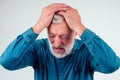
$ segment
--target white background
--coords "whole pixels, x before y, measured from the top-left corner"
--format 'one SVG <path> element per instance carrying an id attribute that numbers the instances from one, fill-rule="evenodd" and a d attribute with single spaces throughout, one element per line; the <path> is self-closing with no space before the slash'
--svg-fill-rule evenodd
<path id="1" fill-rule="evenodd" d="M 120 27 L 120 0 L 58 0 L 60 1 L 54 0 L 0 0 L 0 55 L 1 55 L 10 42 L 20 34 L 26 30 L 31 27 L 36 23 L 39 18 L 41 11 L 42 7 L 55 2 L 60 2 L 65 3 L 69 5 L 78 10 L 81 16 L 83 24 L 88 28 L 90 29 L 100 36 L 105 41 L 110 45 L 119 57 L 120 57 Z M 34 80 L 34 72 L 32 68 L 30 67 L 29 67 L 15 71 L 9 71 L 0 66 L 0 80 Z M 104 74 L 97 72 L 95 72 L 95 76 L 94 79 L 97 80 L 120 80 L 120 69 L 115 72 L 111 74 Z M 46 31 L 43 31 L 39 36 L 39 38 L 47 37 L 46 36 Z"/>

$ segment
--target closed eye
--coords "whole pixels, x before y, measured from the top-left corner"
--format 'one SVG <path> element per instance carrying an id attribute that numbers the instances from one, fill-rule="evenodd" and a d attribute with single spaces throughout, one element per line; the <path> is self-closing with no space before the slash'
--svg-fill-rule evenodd
<path id="1" fill-rule="evenodd" d="M 55 37 L 55 35 L 51 33 L 48 35 L 51 37 Z"/>
<path id="2" fill-rule="evenodd" d="M 61 38 L 65 39 L 69 39 L 69 36 L 67 35 L 62 35 Z"/>

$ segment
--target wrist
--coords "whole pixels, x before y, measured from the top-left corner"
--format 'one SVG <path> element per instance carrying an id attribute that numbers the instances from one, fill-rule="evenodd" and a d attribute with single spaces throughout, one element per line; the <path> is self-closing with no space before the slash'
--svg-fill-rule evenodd
<path id="1" fill-rule="evenodd" d="M 82 24 L 83 25 L 79 25 L 76 29 L 77 34 L 80 35 L 85 31 L 86 27 Z"/>
<path id="2" fill-rule="evenodd" d="M 42 25 L 37 24 L 32 27 L 32 28 L 35 33 L 38 34 L 45 28 L 41 26 Z"/>

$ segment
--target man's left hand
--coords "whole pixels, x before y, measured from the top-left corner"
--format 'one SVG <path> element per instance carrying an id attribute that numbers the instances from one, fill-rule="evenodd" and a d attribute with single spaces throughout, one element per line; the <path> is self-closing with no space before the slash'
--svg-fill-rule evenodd
<path id="1" fill-rule="evenodd" d="M 80 15 L 79 14 L 77 10 L 72 8 L 69 6 L 68 6 L 66 10 L 62 11 L 60 11 L 57 13 L 63 16 L 64 16 L 65 19 L 67 24 L 70 28 L 71 29 L 77 33 L 78 35 L 82 34 L 82 32 L 86 29 L 84 25 L 82 24 Z"/>

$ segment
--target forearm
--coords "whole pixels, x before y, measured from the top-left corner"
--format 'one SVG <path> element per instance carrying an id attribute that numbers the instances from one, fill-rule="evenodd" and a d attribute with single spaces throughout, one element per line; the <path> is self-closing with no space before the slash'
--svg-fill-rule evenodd
<path id="1" fill-rule="evenodd" d="M 91 66 L 94 67 L 94 70 L 106 73 L 109 73 L 114 71 L 119 68 L 120 64 L 120 60 L 119 57 L 117 57 L 115 53 L 108 45 L 109 44 L 107 44 L 99 37 L 94 33 L 89 30 L 85 30 L 81 36 L 81 39 L 83 42 L 87 47 L 90 53 L 93 57 L 92 61 L 91 62 Z"/>
<path id="2" fill-rule="evenodd" d="M 29 30 L 28 30 L 24 33 L 21 35 L 20 35 L 12 42 L 11 43 L 6 49 L 0 57 L 0 61 L 1 65 L 7 69 L 11 70 L 15 70 L 26 66 L 31 65 L 31 64 L 33 60 L 31 57 L 32 55 L 31 56 L 32 50 L 30 47 L 31 45 L 35 40 L 37 36 L 37 34 L 34 34 L 30 28 Z M 30 50 L 29 52 L 29 56 L 27 52 L 27 51 Z"/>
<path id="3" fill-rule="evenodd" d="M 78 25 L 77 25 L 75 29 L 74 27 L 74 31 L 78 34 L 76 35 L 81 35 L 86 29 L 86 27 L 82 24 Z"/>
<path id="4" fill-rule="evenodd" d="M 43 28 L 44 30 L 44 25 L 38 23 L 36 24 L 32 27 L 33 32 L 35 32 L 36 34 L 40 34 L 38 33 L 42 32 Z"/>

